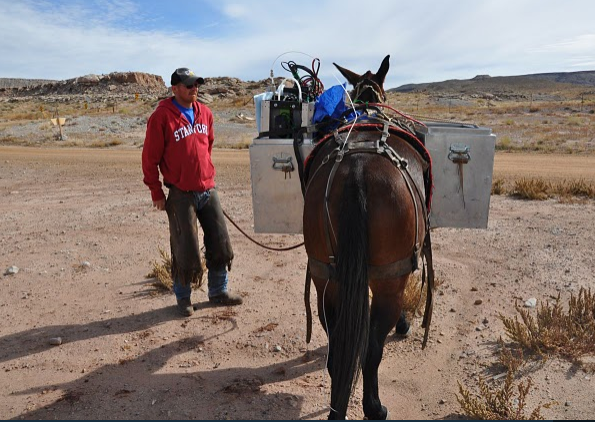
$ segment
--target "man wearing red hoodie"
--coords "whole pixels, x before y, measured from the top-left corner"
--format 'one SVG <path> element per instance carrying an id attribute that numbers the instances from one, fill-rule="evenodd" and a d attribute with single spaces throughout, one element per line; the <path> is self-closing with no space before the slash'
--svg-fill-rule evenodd
<path id="1" fill-rule="evenodd" d="M 240 305 L 243 298 L 228 291 L 228 274 L 233 258 L 233 253 L 223 214 L 214 182 L 215 170 L 211 157 L 214 138 L 213 125 L 213 115 L 210 109 L 197 101 L 198 88 L 205 80 L 187 68 L 179 68 L 171 74 L 172 97 L 161 101 L 149 119 L 142 155 L 143 182 L 150 188 L 154 208 L 168 212 L 172 265 L 173 289 L 177 299 L 178 310 L 184 316 L 191 316 L 194 310 L 191 300 L 191 282 L 203 279 L 198 238 L 197 218 L 204 232 L 205 257 L 208 274 L 208 291 L 209 301 L 217 305 Z M 169 188 L 167 200 L 160 181 L 159 170 L 163 176 L 163 184 Z"/>

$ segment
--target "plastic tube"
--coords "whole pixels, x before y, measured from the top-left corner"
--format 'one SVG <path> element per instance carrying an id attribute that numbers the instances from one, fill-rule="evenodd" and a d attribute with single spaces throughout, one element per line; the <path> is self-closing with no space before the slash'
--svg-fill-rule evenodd
<path id="1" fill-rule="evenodd" d="M 298 81 L 292 77 L 286 77 L 281 83 L 277 89 L 277 100 L 280 100 L 281 96 L 281 94 L 283 91 L 284 85 L 287 80 L 290 80 L 294 82 L 298 88 L 299 96 L 299 102 L 302 102 L 302 94 L 301 87 Z"/>

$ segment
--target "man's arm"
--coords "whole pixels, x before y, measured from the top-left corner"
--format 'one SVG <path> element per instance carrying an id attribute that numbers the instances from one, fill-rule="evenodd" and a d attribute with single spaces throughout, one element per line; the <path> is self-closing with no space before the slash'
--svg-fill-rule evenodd
<path id="1" fill-rule="evenodd" d="M 165 201 L 165 195 L 162 188 L 162 184 L 159 177 L 159 167 L 163 154 L 165 142 L 164 137 L 164 128 L 161 120 L 154 114 L 149 118 L 142 154 L 142 168 L 144 176 L 143 181 L 150 189 L 153 202 L 155 207 L 162 209 L 155 203 L 162 200 Z"/>

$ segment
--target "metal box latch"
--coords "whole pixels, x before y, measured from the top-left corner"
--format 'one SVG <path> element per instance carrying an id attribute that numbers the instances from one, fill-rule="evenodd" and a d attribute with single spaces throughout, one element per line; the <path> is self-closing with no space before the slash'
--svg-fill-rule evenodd
<path id="1" fill-rule="evenodd" d="M 464 180 L 463 165 L 469 162 L 471 158 L 469 152 L 471 148 L 467 145 L 458 143 L 450 144 L 449 150 L 448 159 L 454 163 L 458 165 L 459 183 L 459 187 L 458 191 L 461 192 L 463 203 L 463 207 L 466 208 L 465 204 L 464 191 Z"/>
<path id="2" fill-rule="evenodd" d="M 291 156 L 284 157 L 282 153 L 281 156 L 272 156 L 273 162 L 272 169 L 284 172 L 286 180 L 289 174 L 290 179 L 291 177 L 291 172 L 294 172 L 293 157 Z"/>

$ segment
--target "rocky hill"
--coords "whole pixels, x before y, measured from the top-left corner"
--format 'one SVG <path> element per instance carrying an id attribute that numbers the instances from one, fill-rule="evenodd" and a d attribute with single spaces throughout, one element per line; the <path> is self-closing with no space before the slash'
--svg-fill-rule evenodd
<path id="1" fill-rule="evenodd" d="M 391 92 L 411 92 L 442 93 L 477 94 L 489 93 L 491 95 L 503 96 L 509 98 L 535 93 L 545 95 L 570 89 L 575 90 L 579 89 L 585 92 L 595 92 L 595 71 L 584 71 L 580 72 L 562 72 L 500 77 L 492 77 L 488 75 L 479 75 L 469 80 L 448 80 L 439 82 L 403 85 L 386 91 Z"/>
<path id="2" fill-rule="evenodd" d="M 16 101 L 29 99 L 42 96 L 48 101 L 68 101 L 81 98 L 92 97 L 97 101 L 117 100 L 121 98 L 129 98 L 131 94 L 142 94 L 146 96 L 158 98 L 167 96 L 170 92 L 161 76 L 140 72 L 115 72 L 105 75 L 98 75 L 92 74 L 61 81 L 33 80 L 0 78 L 0 99 Z M 200 100 L 206 103 L 212 102 L 214 98 L 232 98 L 240 96 L 253 95 L 264 90 L 268 84 L 268 80 L 246 82 L 237 78 L 225 77 L 217 77 L 215 78 L 205 78 L 205 84 L 200 91 Z"/>
<path id="3" fill-rule="evenodd" d="M 0 78 L 0 88 L 19 88 L 35 86 L 42 85 L 42 84 L 55 82 L 57 82 L 53 80 L 35 79 L 8 78 Z"/>
<path id="4" fill-rule="evenodd" d="M 595 70 L 581 72 L 563 72 L 501 77 L 492 77 L 488 75 L 479 75 L 469 80 L 449 80 L 440 82 L 417 84 L 409 84 L 386 90 L 394 93 L 421 92 L 440 97 L 464 96 L 469 97 L 481 97 L 492 100 L 504 99 L 513 100 L 535 99 L 556 100 L 561 92 L 577 92 L 595 95 Z M 16 101 L 34 99 L 43 96 L 45 101 L 67 101 L 85 99 L 92 97 L 96 101 L 118 101 L 136 93 L 151 98 L 162 98 L 171 94 L 161 76 L 140 72 L 114 72 L 106 75 L 88 75 L 61 81 L 35 80 L 0 78 L 0 101 Z M 268 79 L 257 81 L 245 81 L 232 77 L 205 78 L 205 85 L 200 89 L 199 100 L 206 104 L 216 99 L 231 99 L 251 96 L 264 91 L 269 83 Z"/>

